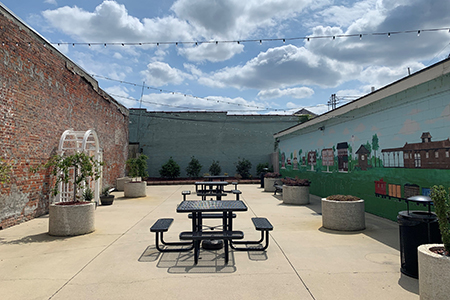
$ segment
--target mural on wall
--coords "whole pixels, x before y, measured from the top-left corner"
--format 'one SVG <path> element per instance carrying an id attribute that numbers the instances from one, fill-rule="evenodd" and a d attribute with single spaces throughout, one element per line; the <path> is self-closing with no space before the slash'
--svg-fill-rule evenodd
<path id="1" fill-rule="evenodd" d="M 359 107 L 340 115 L 332 116 L 307 127 L 301 127 L 296 131 L 280 135 L 279 149 L 288 156 L 292 153 L 298 153 L 300 162 L 295 170 L 289 165 L 281 172 L 283 176 L 306 178 L 312 180 L 311 192 L 323 197 L 335 193 L 353 193 L 368 200 L 367 205 L 368 211 L 395 220 L 399 207 L 399 201 L 382 201 L 386 199 L 404 199 L 417 194 L 427 195 L 434 184 L 450 186 L 450 101 L 450 74 L 446 74 L 410 88 L 385 97 L 370 105 Z M 315 152 L 316 158 L 311 159 Z"/>

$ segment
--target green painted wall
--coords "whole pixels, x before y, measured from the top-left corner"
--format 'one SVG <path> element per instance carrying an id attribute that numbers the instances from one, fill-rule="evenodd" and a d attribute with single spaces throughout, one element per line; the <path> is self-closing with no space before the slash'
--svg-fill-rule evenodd
<path id="1" fill-rule="evenodd" d="M 279 151 L 281 175 L 311 179 L 311 193 L 323 196 L 334 194 L 351 194 L 366 199 L 366 211 L 394 220 L 400 210 L 406 210 L 406 204 L 393 198 L 375 197 L 375 182 L 383 178 L 385 183 L 401 185 L 401 193 L 404 198 L 405 184 L 417 184 L 421 193 L 423 188 L 429 188 L 438 183 L 450 188 L 450 170 L 441 163 L 437 169 L 426 169 L 425 156 L 430 160 L 435 158 L 436 152 L 440 151 L 436 160 L 450 161 L 450 145 L 450 74 L 445 74 L 439 77 L 386 97 L 366 106 L 355 109 L 343 114 L 301 129 L 289 134 L 279 137 Z M 419 147 L 430 147 L 423 143 L 421 137 L 424 132 L 430 132 L 433 142 L 439 142 L 439 146 L 426 150 L 417 150 L 415 153 L 421 156 L 421 167 L 404 168 L 405 153 L 401 151 L 395 154 L 400 167 L 389 167 L 387 150 L 413 144 Z M 348 143 L 348 171 L 339 170 L 338 146 L 339 143 Z M 333 148 L 334 162 L 327 173 L 327 167 L 322 165 L 322 149 Z M 363 145 L 370 151 L 366 160 L 368 164 L 367 169 L 363 168 L 356 151 Z M 317 159 L 314 166 L 308 161 L 308 152 L 315 152 Z M 411 209 L 425 209 L 414 204 Z M 393 160 L 391 151 L 390 163 Z"/>
<path id="2" fill-rule="evenodd" d="M 251 174 L 256 177 L 256 166 L 260 163 L 268 163 L 270 153 L 274 152 L 274 143 L 273 134 L 287 128 L 297 124 L 298 117 L 294 116 L 244 115 L 228 115 L 224 112 L 148 112 L 143 109 L 130 109 L 129 137 L 131 143 L 139 143 L 145 155 L 149 156 L 148 165 L 148 172 L 150 177 L 159 177 L 159 171 L 161 167 L 171 156 L 181 166 L 181 177 L 186 177 L 185 170 L 192 156 L 196 157 L 203 166 L 201 174 L 207 173 L 213 160 L 218 161 L 222 169 L 222 173 L 228 173 L 231 177 L 236 173 L 235 163 L 241 158 L 249 159 L 252 164 Z"/>

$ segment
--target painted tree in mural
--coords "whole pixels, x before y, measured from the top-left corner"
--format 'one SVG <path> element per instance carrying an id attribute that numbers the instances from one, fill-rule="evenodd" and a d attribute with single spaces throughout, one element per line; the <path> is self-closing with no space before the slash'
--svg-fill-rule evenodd
<path id="1" fill-rule="evenodd" d="M 377 166 L 377 157 L 376 152 L 379 148 L 379 140 L 377 134 L 374 134 L 372 138 L 372 148 L 374 151 L 375 162 L 374 165 Z"/>

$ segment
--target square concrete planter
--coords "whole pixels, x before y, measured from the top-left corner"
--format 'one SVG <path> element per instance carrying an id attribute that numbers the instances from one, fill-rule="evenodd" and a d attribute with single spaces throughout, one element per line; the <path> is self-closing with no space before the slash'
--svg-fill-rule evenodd
<path id="1" fill-rule="evenodd" d="M 272 178 L 268 177 L 270 178 L 264 178 L 264 192 L 275 192 L 275 188 L 274 185 L 277 181 L 280 185 L 282 185 L 281 178 Z"/>
<path id="2" fill-rule="evenodd" d="M 283 185 L 283 203 L 287 204 L 300 205 L 306 205 L 310 203 L 310 201 L 309 186 L 295 186 Z"/>
<path id="3" fill-rule="evenodd" d="M 326 198 L 322 198 L 321 205 L 322 203 L 322 226 L 327 229 L 345 231 L 356 231 L 365 229 L 365 211 L 364 200 L 352 201 L 343 201 L 327 200 Z"/>
<path id="4" fill-rule="evenodd" d="M 450 297 L 450 286 L 449 282 L 450 278 L 450 257 L 437 254 L 431 251 L 430 248 L 435 247 L 443 247 L 443 244 L 426 244 L 418 247 L 419 286 L 420 300 L 448 300 Z"/>
<path id="5" fill-rule="evenodd" d="M 51 204 L 49 208 L 49 234 L 55 236 L 72 236 L 81 235 L 93 232 L 95 229 L 95 203 L 91 202 L 73 205 Z"/>
<path id="6" fill-rule="evenodd" d="M 147 182 L 145 181 L 131 181 L 124 184 L 124 197 L 129 198 L 144 197 L 146 196 L 146 192 Z"/>

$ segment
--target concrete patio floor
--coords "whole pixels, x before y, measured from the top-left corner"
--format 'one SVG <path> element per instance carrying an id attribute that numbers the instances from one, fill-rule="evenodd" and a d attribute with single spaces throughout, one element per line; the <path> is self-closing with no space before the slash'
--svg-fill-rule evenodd
<path id="1" fill-rule="evenodd" d="M 48 216 L 43 216 L 22 224 L 0 231 L 0 299 L 318 299 L 397 299 L 418 299 L 418 281 L 400 273 L 399 235 L 397 223 L 366 213 L 366 230 L 348 233 L 330 231 L 322 228 L 320 198 L 311 195 L 311 204 L 306 206 L 289 206 L 282 203 L 281 198 L 265 192 L 257 185 L 238 185 L 242 193 L 241 198 L 249 208 L 247 212 L 238 212 L 233 227 L 245 232 L 245 239 L 259 239 L 260 235 L 254 228 L 250 218 L 254 216 L 268 217 L 274 228 L 270 236 L 270 245 L 266 252 L 230 252 L 230 263 L 224 265 L 223 250 L 213 251 L 202 250 L 198 266 L 194 265 L 193 252 L 160 254 L 155 248 L 155 236 L 148 230 L 158 218 L 167 217 L 176 219 L 164 238 L 168 241 L 178 240 L 178 233 L 190 229 L 191 224 L 186 214 L 176 214 L 176 206 L 182 200 L 181 191 L 194 189 L 194 185 L 148 186 L 146 198 L 125 199 L 122 192 L 115 192 L 116 198 L 112 206 L 99 206 L 96 211 L 96 232 L 81 236 L 64 238 L 48 236 Z M 208 220 L 208 225 L 218 220 Z M 188 199 L 197 199 L 193 194 Z M 234 198 L 231 194 L 224 199 Z"/>

